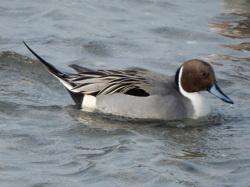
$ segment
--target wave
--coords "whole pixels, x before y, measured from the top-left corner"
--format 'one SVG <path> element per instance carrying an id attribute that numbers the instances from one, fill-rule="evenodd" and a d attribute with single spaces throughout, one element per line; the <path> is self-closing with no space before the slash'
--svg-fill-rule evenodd
<path id="1" fill-rule="evenodd" d="M 67 97 L 67 93 L 61 84 L 47 72 L 43 66 L 35 60 L 23 55 L 17 53 L 12 51 L 4 51 L 0 53 L 0 80 L 1 78 L 0 87 L 1 87 L 0 94 L 0 101 L 7 101 L 11 102 L 18 103 L 33 105 L 60 105 L 63 103 L 69 103 Z"/>

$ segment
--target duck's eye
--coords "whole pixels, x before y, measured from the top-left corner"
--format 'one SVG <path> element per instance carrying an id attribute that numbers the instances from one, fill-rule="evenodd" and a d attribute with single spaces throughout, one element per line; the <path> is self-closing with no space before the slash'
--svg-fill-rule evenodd
<path id="1" fill-rule="evenodd" d="M 202 77 L 207 78 L 209 75 L 207 72 L 202 72 Z"/>

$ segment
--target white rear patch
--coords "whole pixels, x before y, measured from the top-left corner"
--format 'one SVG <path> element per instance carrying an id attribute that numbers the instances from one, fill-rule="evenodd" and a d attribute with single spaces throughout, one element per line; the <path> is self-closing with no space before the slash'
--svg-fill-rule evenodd
<path id="1" fill-rule="evenodd" d="M 181 79 L 183 67 L 181 67 L 179 74 L 178 81 L 179 87 L 181 94 L 189 99 L 191 99 L 190 100 L 192 104 L 194 109 L 194 113 L 193 118 L 196 119 L 200 117 L 208 115 L 210 111 L 210 107 L 209 107 L 208 103 L 206 103 L 203 97 L 198 93 L 200 92 L 189 93 L 191 92 L 186 92 L 182 87 L 181 83 Z"/>
<path id="2" fill-rule="evenodd" d="M 95 109 L 96 107 L 96 97 L 95 97 L 91 95 L 84 95 L 83 102 L 82 100 L 82 105 L 81 105 L 83 110 L 84 109 L 86 108 L 89 109 Z"/>

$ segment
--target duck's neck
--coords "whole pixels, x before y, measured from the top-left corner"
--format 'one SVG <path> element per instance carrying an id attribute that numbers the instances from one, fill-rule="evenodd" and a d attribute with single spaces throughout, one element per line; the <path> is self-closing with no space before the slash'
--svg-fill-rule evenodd
<path id="1" fill-rule="evenodd" d="M 190 100 L 192 104 L 194 111 L 193 118 L 196 119 L 200 117 L 205 116 L 209 113 L 210 109 L 209 105 L 207 104 L 206 103 L 203 97 L 198 93 L 200 92 L 188 92 L 184 90 L 181 83 L 181 79 L 183 70 L 183 66 L 181 66 L 177 71 L 175 77 L 175 81 L 177 85 L 178 90 L 181 94 L 182 95 Z"/>

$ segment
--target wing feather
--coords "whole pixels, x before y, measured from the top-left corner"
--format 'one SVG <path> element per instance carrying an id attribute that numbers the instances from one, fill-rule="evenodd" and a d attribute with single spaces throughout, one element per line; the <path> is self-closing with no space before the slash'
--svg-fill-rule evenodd
<path id="1" fill-rule="evenodd" d="M 85 94 L 91 94 L 95 93 L 97 95 L 107 95 L 117 93 L 122 93 L 127 94 L 125 93 L 129 91 L 138 89 L 145 92 L 142 96 L 150 95 L 148 94 L 144 94 L 148 92 L 145 88 L 148 83 L 147 79 L 143 76 L 146 71 L 134 70 L 123 70 L 125 71 L 117 70 L 98 70 L 94 71 L 77 65 L 69 65 L 78 72 L 75 74 L 68 75 L 67 79 L 70 84 L 75 86 L 70 90 L 73 92 L 77 92 Z"/>

